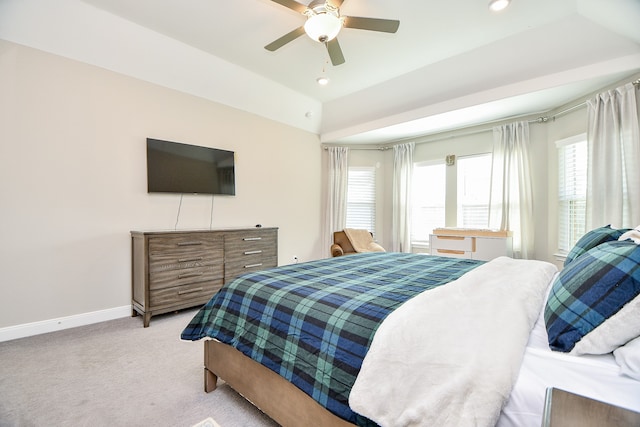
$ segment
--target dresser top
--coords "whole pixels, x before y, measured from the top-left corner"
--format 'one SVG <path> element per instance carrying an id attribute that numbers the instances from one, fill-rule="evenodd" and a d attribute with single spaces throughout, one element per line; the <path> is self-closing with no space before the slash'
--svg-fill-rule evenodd
<path id="1" fill-rule="evenodd" d="M 436 235 L 445 236 L 456 236 L 489 237 L 507 237 L 512 236 L 512 232 L 507 230 L 476 229 L 466 228 L 435 228 L 432 234 Z"/>
<path id="2" fill-rule="evenodd" d="M 278 230 L 278 227 L 230 227 L 226 228 L 198 229 L 189 229 L 167 230 L 143 230 L 139 231 L 133 230 L 129 232 L 133 235 L 143 235 L 164 234 L 162 235 L 171 234 L 178 234 L 201 233 L 220 232 L 249 231 L 272 230 Z"/>

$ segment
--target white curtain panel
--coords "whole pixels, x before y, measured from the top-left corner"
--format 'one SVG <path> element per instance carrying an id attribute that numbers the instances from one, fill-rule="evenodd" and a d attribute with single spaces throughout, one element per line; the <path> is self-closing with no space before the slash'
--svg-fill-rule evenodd
<path id="1" fill-rule="evenodd" d="M 529 259 L 534 257 L 533 205 L 529 153 L 529 127 L 527 122 L 515 122 L 494 128 L 494 141 L 492 165 L 492 177 L 490 197 L 489 225 L 491 229 L 510 230 L 513 234 L 513 254 L 515 258 Z"/>
<path id="2" fill-rule="evenodd" d="M 411 142 L 394 146 L 393 192 L 392 193 L 392 251 L 397 252 L 411 252 L 411 240 L 410 236 L 411 214 L 411 184 L 413 169 L 413 155 L 415 143 Z"/>
<path id="3" fill-rule="evenodd" d="M 342 230 L 346 224 L 346 205 L 348 182 L 348 157 L 349 149 L 346 147 L 328 147 L 328 158 L 329 168 L 326 207 L 327 206 L 325 230 L 325 254 L 330 255 L 330 248 L 333 243 L 333 232 Z"/>
<path id="4" fill-rule="evenodd" d="M 587 102 L 588 114 L 587 140 L 588 144 L 587 193 L 587 207 L 586 216 L 588 229 L 610 224 L 616 227 L 632 228 L 640 224 L 640 135 L 638 112 L 637 89 L 631 82 L 621 87 L 599 94 Z"/>

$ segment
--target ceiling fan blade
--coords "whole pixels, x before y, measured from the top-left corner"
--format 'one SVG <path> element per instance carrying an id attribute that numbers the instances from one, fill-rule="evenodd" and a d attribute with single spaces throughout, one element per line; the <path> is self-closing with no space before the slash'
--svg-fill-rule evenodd
<path id="1" fill-rule="evenodd" d="M 304 5 L 297 2 L 293 0 L 272 0 L 272 1 L 302 14 L 307 10 L 307 6 Z"/>
<path id="2" fill-rule="evenodd" d="M 329 3 L 334 6 L 338 8 L 341 7 L 344 1 L 345 0 L 329 0 Z"/>
<path id="3" fill-rule="evenodd" d="M 304 34 L 305 34 L 304 27 L 299 27 L 297 28 L 265 46 L 265 50 L 274 51 L 280 48 L 286 44 L 294 40 Z"/>
<path id="4" fill-rule="evenodd" d="M 342 50 L 338 42 L 337 38 L 335 38 L 330 41 L 326 43 L 326 46 L 333 66 L 344 64 L 345 60 Z"/>
<path id="5" fill-rule="evenodd" d="M 349 28 L 382 32 L 393 33 L 397 32 L 400 22 L 397 20 L 392 20 L 372 18 L 344 16 L 344 27 Z"/>

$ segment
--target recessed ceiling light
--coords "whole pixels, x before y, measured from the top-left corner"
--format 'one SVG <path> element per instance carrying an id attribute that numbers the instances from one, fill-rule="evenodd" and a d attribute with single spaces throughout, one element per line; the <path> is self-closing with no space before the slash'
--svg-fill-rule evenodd
<path id="1" fill-rule="evenodd" d="M 318 77 L 316 80 L 319 85 L 324 86 L 328 84 L 329 82 L 329 78 L 325 76 L 320 76 L 322 77 Z"/>
<path id="2" fill-rule="evenodd" d="M 510 0 L 490 0 L 489 5 L 489 9 L 492 11 L 496 12 L 500 11 L 504 9 L 510 4 Z"/>

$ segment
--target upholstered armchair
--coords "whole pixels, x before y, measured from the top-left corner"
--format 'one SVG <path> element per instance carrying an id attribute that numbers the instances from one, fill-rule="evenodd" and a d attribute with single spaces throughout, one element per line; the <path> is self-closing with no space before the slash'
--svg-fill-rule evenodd
<path id="1" fill-rule="evenodd" d="M 351 244 L 344 231 L 338 231 L 333 233 L 333 243 L 331 247 L 331 253 L 333 257 L 341 256 L 346 254 L 355 253 L 355 250 Z"/>
<path id="2" fill-rule="evenodd" d="M 333 257 L 351 254 L 361 252 L 384 252 L 384 250 L 381 246 L 374 242 L 372 233 L 365 230 L 346 229 L 342 231 L 337 231 L 333 233 L 333 239 L 334 243 L 331 247 L 331 253 Z"/>

